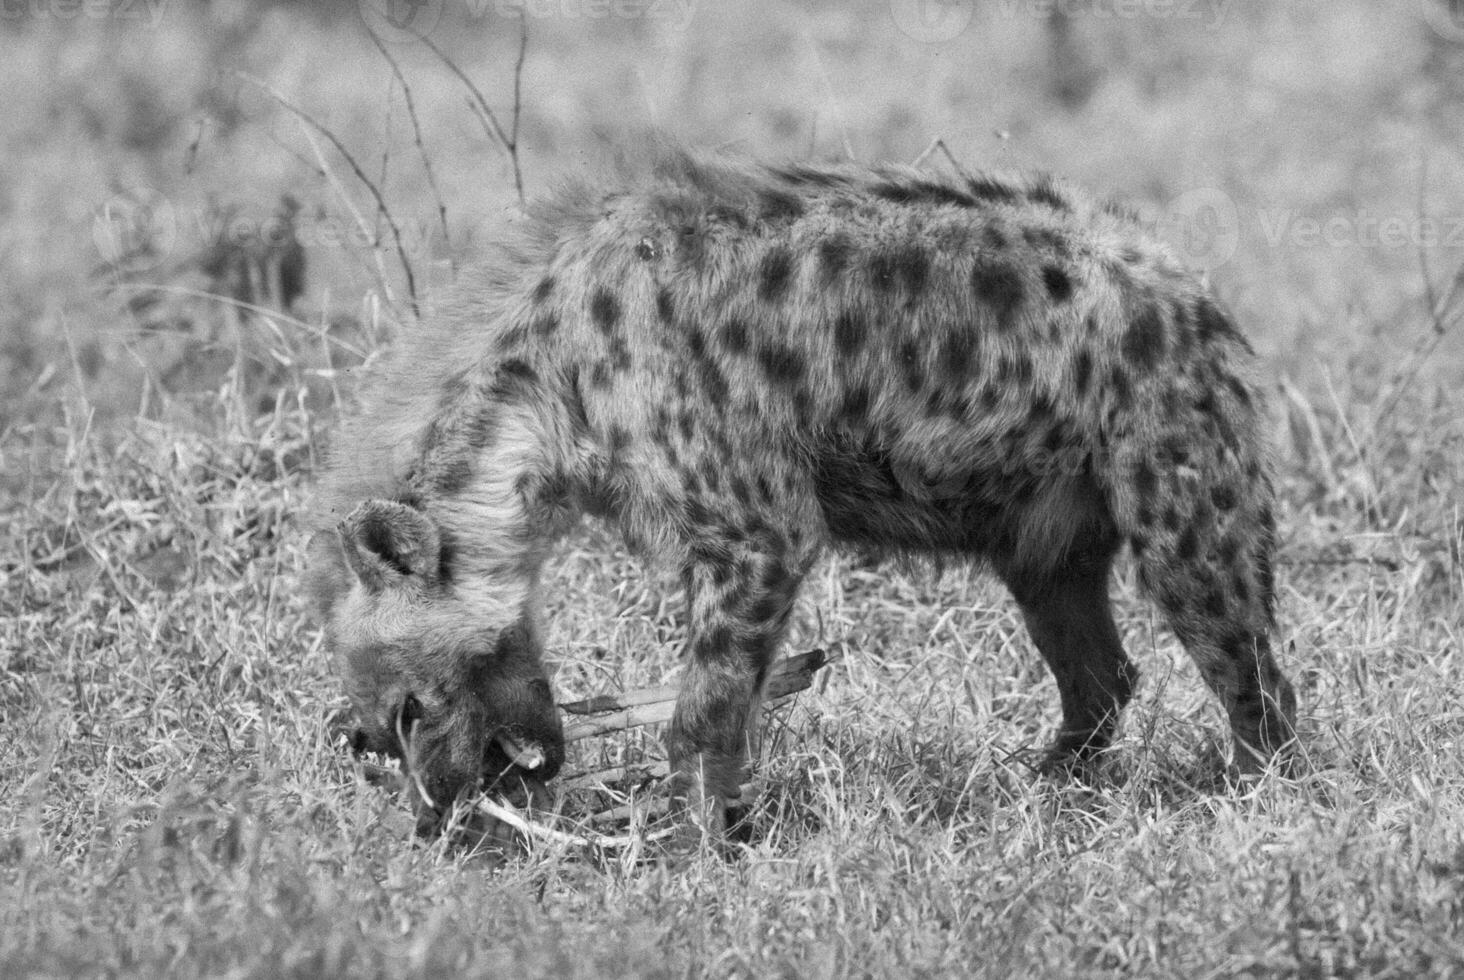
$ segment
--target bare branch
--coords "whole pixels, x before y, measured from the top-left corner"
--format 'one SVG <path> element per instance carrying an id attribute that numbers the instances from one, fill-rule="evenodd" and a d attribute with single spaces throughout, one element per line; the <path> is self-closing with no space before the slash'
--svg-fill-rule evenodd
<path id="1" fill-rule="evenodd" d="M 379 212 L 392 232 L 396 251 L 405 276 L 409 297 L 409 303 L 414 316 L 420 316 L 414 271 L 406 253 L 400 229 L 380 190 L 364 171 L 354 157 L 333 133 L 303 110 L 297 107 L 266 82 L 243 73 L 238 73 L 241 79 L 257 87 L 302 122 L 326 138 L 345 161 L 356 177 L 372 194 Z"/>
<path id="2" fill-rule="evenodd" d="M 447 212 L 431 160 L 424 143 L 420 122 L 415 106 L 415 101 L 409 84 L 400 68 L 399 63 L 368 23 L 368 33 L 375 46 L 388 63 L 401 87 L 413 132 L 415 141 L 427 180 L 435 201 L 452 271 L 456 274 L 457 268 L 456 261 L 452 254 Z"/>

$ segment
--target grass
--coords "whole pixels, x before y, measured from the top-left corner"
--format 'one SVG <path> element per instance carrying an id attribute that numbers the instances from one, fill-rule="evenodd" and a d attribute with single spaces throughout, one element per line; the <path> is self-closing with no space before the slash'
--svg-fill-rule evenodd
<path id="1" fill-rule="evenodd" d="M 341 698 L 297 587 L 303 548 L 295 523 L 335 415 L 350 399 L 353 368 L 409 322 L 392 242 L 311 245 L 311 290 L 292 315 L 250 315 L 203 297 L 187 235 L 137 282 L 172 286 L 141 309 L 94 269 L 91 213 L 117 186 L 155 186 L 189 223 L 215 201 L 265 215 L 286 189 L 303 199 L 312 229 L 352 227 L 347 198 L 372 222 L 369 198 L 327 152 L 327 176 L 289 115 L 209 74 L 210 66 L 248 69 L 327 123 L 356 152 L 403 222 L 429 297 L 515 198 L 511 170 L 474 127 L 460 84 L 419 51 L 399 52 L 448 209 L 449 236 L 416 167 L 416 140 L 390 69 L 352 26 L 283 6 L 172 13 L 146 31 L 40 21 L 0 39 L 15 109 L 0 120 L 0 153 L 11 181 L 0 257 L 5 376 L 0 411 L 0 976 L 134 976 L 1455 976 L 1464 974 L 1464 707 L 1460 703 L 1464 456 L 1456 307 L 1428 317 L 1419 248 L 1263 235 L 1282 211 L 1325 219 L 1457 219 L 1464 196 L 1451 107 L 1461 55 L 1406 15 L 1355 2 L 1234 14 L 1213 29 L 1163 21 L 1079 23 L 1101 80 L 1077 110 L 1043 96 L 1040 22 L 989 17 L 945 48 L 912 48 L 874 22 L 882 7 L 706 9 L 668 42 L 665 24 L 537 22 L 525 75 L 524 162 L 530 193 L 599 126 L 653 102 L 691 138 L 795 156 L 850 144 L 861 157 L 912 159 L 938 134 L 965 160 L 1039 163 L 1155 205 L 1192 186 L 1223 187 L 1243 215 L 1237 256 L 1212 273 L 1266 356 L 1281 452 L 1283 660 L 1301 692 L 1308 773 L 1236 789 L 1215 778 L 1225 727 L 1219 710 L 1123 570 L 1114 585 L 1125 641 L 1145 675 L 1113 758 L 1089 783 L 1037 780 L 1022 762 L 1055 725 L 1056 693 L 1005 594 L 982 576 L 880 567 L 832 557 L 813 575 L 796 611 L 792 649 L 831 646 L 845 655 L 774 727 L 752 842 L 737 858 L 674 866 L 539 847 L 511 861 L 416 839 L 401 801 L 369 780 L 332 734 Z M 587 526 L 566 543 L 545 589 L 561 699 L 675 678 L 684 627 L 670 570 L 643 568 L 601 529 Z M 517 35 L 454 51 L 497 107 L 505 106 Z M 43 91 L 26 72 L 60 58 L 101 82 L 87 90 Z M 1422 246 L 1436 298 L 1464 262 L 1443 242 Z M 197 105 L 219 125 L 183 170 Z M 610 739 L 572 764 L 627 750 Z M 1234 112 L 1235 91 L 1266 130 Z"/>

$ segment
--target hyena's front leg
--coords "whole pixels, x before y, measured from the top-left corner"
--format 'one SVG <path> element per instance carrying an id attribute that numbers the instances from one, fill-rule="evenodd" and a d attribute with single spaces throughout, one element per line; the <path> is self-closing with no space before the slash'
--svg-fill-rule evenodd
<path id="1" fill-rule="evenodd" d="M 808 562 L 798 557 L 784 535 L 770 531 L 753 535 L 760 547 L 739 547 L 725 541 L 698 548 L 685 576 L 689 609 L 688 662 L 668 737 L 673 777 L 673 797 L 695 824 L 714 835 L 724 830 L 727 804 L 738 799 L 756 737 L 757 709 L 764 680 L 786 629 L 788 617 Z"/>

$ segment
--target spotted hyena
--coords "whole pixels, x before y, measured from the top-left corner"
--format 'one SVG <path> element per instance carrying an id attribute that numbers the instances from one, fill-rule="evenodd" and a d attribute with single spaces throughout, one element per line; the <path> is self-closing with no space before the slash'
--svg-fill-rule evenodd
<path id="1" fill-rule="evenodd" d="M 716 820 L 739 791 L 754 705 L 805 575 L 826 546 L 966 560 L 990 568 L 1008 586 L 1057 682 L 1064 720 L 1046 761 L 1059 767 L 1105 748 L 1138 676 L 1120 644 L 1107 597 L 1111 562 L 1126 543 L 1136 557 L 1140 580 L 1228 712 L 1240 769 L 1256 770 L 1292 737 L 1294 694 L 1272 658 L 1274 520 L 1259 391 L 1246 375 L 1252 351 L 1218 303 L 1120 208 L 1095 204 L 1050 177 L 938 176 L 897 167 L 759 165 L 658 149 L 606 181 L 575 184 L 536 204 L 451 304 L 406 337 L 375 385 L 364 414 L 345 430 L 323 497 L 329 531 L 315 537 L 313 588 L 368 746 L 405 753 L 431 803 L 511 773 L 551 777 L 563 761 L 563 738 L 541 658 L 538 583 L 548 547 L 586 511 L 609 520 L 635 548 L 680 569 L 688 600 L 688 661 L 668 740 L 678 787 L 693 813 Z"/>

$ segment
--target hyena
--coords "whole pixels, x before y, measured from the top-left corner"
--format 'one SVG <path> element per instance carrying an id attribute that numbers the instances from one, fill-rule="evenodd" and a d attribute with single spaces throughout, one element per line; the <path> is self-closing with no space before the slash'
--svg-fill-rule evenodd
<path id="1" fill-rule="evenodd" d="M 687 667 L 667 739 L 677 795 L 694 818 L 716 824 L 740 789 L 756 701 L 803 579 L 826 546 L 970 562 L 991 569 L 1009 588 L 1059 688 L 1063 721 L 1045 761 L 1053 769 L 1089 759 L 1108 745 L 1137 679 L 1110 614 L 1109 569 L 1124 544 L 1135 555 L 1140 580 L 1228 713 L 1239 769 L 1255 772 L 1293 737 L 1294 692 L 1273 661 L 1275 525 L 1260 392 L 1246 373 L 1252 350 L 1215 299 L 1119 206 L 1095 204 L 1051 177 L 939 176 L 899 167 L 756 165 L 661 148 L 619 168 L 615 179 L 569 184 L 533 206 L 449 305 L 403 340 L 341 443 L 323 495 L 326 529 L 313 543 L 313 590 L 360 721 L 360 745 L 404 754 L 425 799 L 441 809 L 460 792 L 512 775 L 551 778 L 563 760 L 563 737 L 542 660 L 538 581 L 549 545 L 587 511 L 616 525 L 635 549 L 679 568 L 687 598 Z"/>

